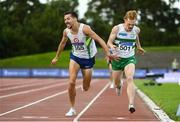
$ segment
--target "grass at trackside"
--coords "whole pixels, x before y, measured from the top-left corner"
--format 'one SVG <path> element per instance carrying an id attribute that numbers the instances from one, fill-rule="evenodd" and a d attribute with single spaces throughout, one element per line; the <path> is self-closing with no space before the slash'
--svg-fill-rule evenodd
<path id="1" fill-rule="evenodd" d="M 0 61 L 0 67 L 7 67 L 14 68 L 12 67 L 25 68 L 29 68 L 36 67 L 38 68 L 45 67 L 43 68 L 52 67 L 50 64 L 52 59 L 54 58 L 55 54 L 55 52 L 49 52 L 51 53 L 35 54 L 36 55 L 22 56 L 17 57 L 1 60 Z M 64 51 L 61 56 L 60 60 L 58 61 L 57 66 L 63 67 L 67 67 L 68 63 L 65 62 L 69 62 L 69 58 L 67 57 L 70 51 Z"/>
<path id="2" fill-rule="evenodd" d="M 178 118 L 176 115 L 177 110 L 178 106 L 180 103 L 180 85 L 176 84 L 169 83 L 161 85 L 161 86 L 156 85 L 152 86 L 146 86 L 143 84 L 151 81 L 149 80 L 135 80 L 135 82 L 136 86 L 140 89 L 148 96 L 159 106 L 168 114 L 170 118 L 176 121 L 180 121 L 180 115 Z"/>
<path id="3" fill-rule="evenodd" d="M 2 67 L 7 68 L 5 67 L 12 68 L 28 68 L 37 67 L 37 68 L 41 67 L 48 68 L 46 67 L 51 67 L 50 63 L 52 59 L 55 55 L 54 51 L 53 53 L 36 54 L 35 55 L 25 56 L 21 56 L 7 59 L 1 60 L 0 61 L 0 67 Z M 62 62 L 67 62 L 66 60 L 68 59 L 63 57 L 67 54 L 63 55 L 62 56 L 61 58 L 65 61 Z M 59 60 L 58 65 L 60 62 Z M 63 63 L 62 66 L 64 66 Z"/>
<path id="4" fill-rule="evenodd" d="M 40 54 L 31 55 L 27 56 L 22 56 L 11 58 L 0 60 L 0 67 L 7 68 L 68 68 L 69 62 L 69 58 L 70 50 L 65 50 L 67 51 L 63 51 L 61 55 L 57 64 L 53 66 L 49 64 L 51 63 L 51 61 L 54 57 L 55 56 L 55 52 L 46 53 Z M 96 58 L 96 61 L 95 68 L 107 68 L 107 64 L 105 59 L 101 58 Z M 100 48 L 98 51 L 102 51 Z"/>

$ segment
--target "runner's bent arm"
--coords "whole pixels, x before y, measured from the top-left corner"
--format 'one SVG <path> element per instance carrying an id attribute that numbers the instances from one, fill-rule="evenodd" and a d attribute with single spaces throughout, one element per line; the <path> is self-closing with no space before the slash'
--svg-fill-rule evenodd
<path id="1" fill-rule="evenodd" d="M 139 38 L 140 28 L 136 29 L 139 31 L 137 33 L 136 44 L 138 52 L 139 53 L 143 55 L 145 52 L 145 51 L 141 46 L 141 44 Z"/>
<path id="2" fill-rule="evenodd" d="M 63 51 L 65 46 L 68 39 L 66 33 L 65 29 L 63 32 L 63 36 L 60 43 L 58 47 L 58 50 L 57 50 L 55 58 L 52 60 L 51 64 L 55 64 L 58 60 L 62 51 Z"/>
<path id="3" fill-rule="evenodd" d="M 113 49 L 116 48 L 116 45 L 113 44 L 113 42 L 116 38 L 116 37 L 118 30 L 118 26 L 114 26 L 111 32 L 107 43 L 108 47 Z"/>

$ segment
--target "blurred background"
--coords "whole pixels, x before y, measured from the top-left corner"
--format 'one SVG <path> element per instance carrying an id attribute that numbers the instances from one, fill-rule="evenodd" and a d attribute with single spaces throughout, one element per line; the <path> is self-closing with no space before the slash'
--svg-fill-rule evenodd
<path id="1" fill-rule="evenodd" d="M 141 42 L 143 46 L 161 46 L 180 45 L 180 5 L 176 3 L 180 1 L 178 0 L 151 0 L 153 1 L 136 0 L 82 0 L 87 2 L 87 10 L 85 11 L 86 7 L 80 6 L 79 0 L 53 0 L 49 1 L 29 0 L 1 0 L 0 3 L 0 46 L 1 58 L 5 58 L 13 56 L 29 54 L 52 51 L 57 48 L 58 41 L 61 36 L 62 32 L 65 27 L 63 20 L 63 13 L 70 10 L 75 11 L 81 16 L 80 21 L 90 24 L 99 35 L 106 40 L 107 40 L 110 32 L 113 26 L 122 22 L 123 22 L 123 16 L 127 10 L 134 9 L 138 11 L 139 15 L 138 20 L 138 24 L 142 30 L 141 33 Z M 84 13 L 84 17 L 82 19 L 82 14 L 79 13 Z M 178 6 L 174 6 L 175 2 Z"/>
<path id="2" fill-rule="evenodd" d="M 167 68 L 171 67 L 171 63 L 175 58 L 180 62 L 180 54 L 179 56 L 180 48 L 180 0 L 153 0 L 149 1 L 139 0 L 0 0 L 0 67 L 45 67 L 49 66 L 50 60 L 54 57 L 55 53 L 51 53 L 56 51 L 59 43 L 62 36 L 62 32 L 65 27 L 63 16 L 63 13 L 71 10 L 77 12 L 79 15 L 79 21 L 85 23 L 89 24 L 97 34 L 101 36 L 105 41 L 107 41 L 111 30 L 114 25 L 124 22 L 122 21 L 126 11 L 133 9 L 137 10 L 138 14 L 138 20 L 137 25 L 141 28 L 140 38 L 142 46 L 148 51 L 144 57 L 137 56 L 139 62 L 137 65 L 138 68 L 154 68 L 152 67 L 161 68 Z M 16 64 L 8 63 L 8 59 L 14 57 L 25 56 L 35 54 L 44 54 L 47 53 L 51 54 L 45 55 L 47 63 L 43 64 L 36 56 L 35 61 L 37 65 L 33 65 L 32 61 L 23 65 L 23 63 Z M 69 42 L 66 46 L 66 50 L 69 50 L 71 48 L 71 44 Z M 97 57 L 101 60 L 102 57 L 101 51 L 100 50 Z M 63 67 L 68 65 L 62 63 L 63 65 L 60 64 L 56 67 Z M 97 67 L 104 67 L 97 64 Z M 21 57 L 24 59 L 26 57 Z"/>

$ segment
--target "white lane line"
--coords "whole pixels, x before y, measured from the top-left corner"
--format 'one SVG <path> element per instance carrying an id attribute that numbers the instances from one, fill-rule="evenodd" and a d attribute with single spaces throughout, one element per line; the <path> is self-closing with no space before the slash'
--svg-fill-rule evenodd
<path id="1" fill-rule="evenodd" d="M 22 118 L 29 119 L 48 119 L 50 117 L 44 116 L 22 116 Z"/>
<path id="2" fill-rule="evenodd" d="M 73 122 L 78 122 L 78 120 L 83 114 L 95 101 L 109 86 L 111 84 L 109 83 L 107 84 L 106 85 L 98 94 L 97 94 L 85 108 L 74 118 Z"/>
<path id="3" fill-rule="evenodd" d="M 19 107 L 15 109 L 13 109 L 11 110 L 0 114 L 0 117 L 8 114 L 14 112 L 25 108 L 36 104 L 46 100 L 50 99 L 59 95 L 64 94 L 68 92 L 68 90 L 63 90 L 65 91 L 59 92 L 57 93 L 52 95 L 39 100 L 34 102 L 32 102 L 28 104 L 21 107 Z M 81 87 L 82 86 L 80 85 L 75 88 L 77 89 Z"/>
<path id="4" fill-rule="evenodd" d="M 55 84 L 45 87 L 34 89 L 29 90 L 20 92 L 12 93 L 13 94 L 4 95 L 0 96 L 0 99 L 9 97 L 17 95 L 24 94 L 37 91 L 48 89 L 54 87 L 61 86 L 65 84 L 69 84 L 67 83 L 62 83 L 60 84 Z"/>
<path id="5" fill-rule="evenodd" d="M 20 86 L 23 85 L 28 84 L 32 84 L 36 82 L 38 82 L 34 79 L 27 82 L 25 81 L 22 82 L 22 80 L 27 80 L 25 79 L 5 79 L 7 80 L 2 80 L 4 81 L 0 82 L 0 84 L 2 84 L 1 88 L 6 87 Z M 10 81 L 12 82 L 7 82 Z"/>
<path id="6" fill-rule="evenodd" d="M 0 89 L 0 91 L 11 90 L 21 88 L 33 86 L 37 86 L 42 85 L 52 84 L 54 82 L 49 83 L 51 82 L 44 83 L 40 82 L 42 83 L 34 83 L 36 84 L 32 83 L 34 84 L 29 84 L 18 86 L 11 87 L 5 88 Z M 56 83 L 57 83 L 57 82 L 56 81 Z"/>

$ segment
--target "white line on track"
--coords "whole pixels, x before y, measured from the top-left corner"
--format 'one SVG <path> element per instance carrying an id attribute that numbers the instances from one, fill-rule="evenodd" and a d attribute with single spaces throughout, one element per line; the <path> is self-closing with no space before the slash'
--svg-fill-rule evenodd
<path id="1" fill-rule="evenodd" d="M 6 95 L 4 95 L 0 96 L 0 99 L 13 96 L 17 95 L 24 94 L 28 93 L 42 90 L 51 88 L 64 85 L 64 84 L 68 84 L 66 83 L 62 83 L 60 84 L 55 84 L 45 87 L 34 89 L 29 90 L 15 93 L 10 94 Z"/>
<path id="2" fill-rule="evenodd" d="M 78 122 L 78 120 L 83 114 L 95 101 L 108 87 L 110 83 L 107 83 L 109 84 L 105 84 L 107 85 L 97 94 L 85 108 L 74 118 L 73 122 Z"/>
<path id="3" fill-rule="evenodd" d="M 29 119 L 48 119 L 50 117 L 42 116 L 22 116 L 22 118 Z"/>
<path id="4" fill-rule="evenodd" d="M 23 82 L 28 78 L 17 78 L 19 79 L 13 78 L 14 79 L 10 78 L 5 79 L 7 78 L 3 78 L 2 82 L 1 80 L 0 83 L 1 85 L 2 83 L 2 88 L 5 87 L 11 87 L 20 85 L 24 84 L 22 85 L 28 84 L 32 84 L 38 82 L 36 80 L 38 79 L 34 79 L 27 82 Z M 9 81 L 11 82 L 8 82 Z"/>
<path id="5" fill-rule="evenodd" d="M 11 90 L 21 88 L 33 86 L 37 86 L 42 85 L 52 84 L 54 82 L 41 83 L 43 82 L 39 83 L 34 83 L 36 84 L 32 83 L 34 84 L 29 84 L 18 86 L 11 87 L 5 88 L 0 89 L 0 91 Z"/>
<path id="6" fill-rule="evenodd" d="M 14 112 L 25 108 L 36 104 L 46 100 L 50 99 L 59 95 L 60 95 L 64 94 L 68 92 L 68 90 L 63 90 L 65 91 L 59 92 L 57 93 L 52 95 L 39 100 L 34 102 L 32 102 L 28 104 L 21 107 L 19 107 L 15 109 L 13 109 L 11 110 L 0 114 L 0 117 L 8 114 Z M 77 89 L 81 87 L 82 86 L 80 85 L 75 88 Z"/>

